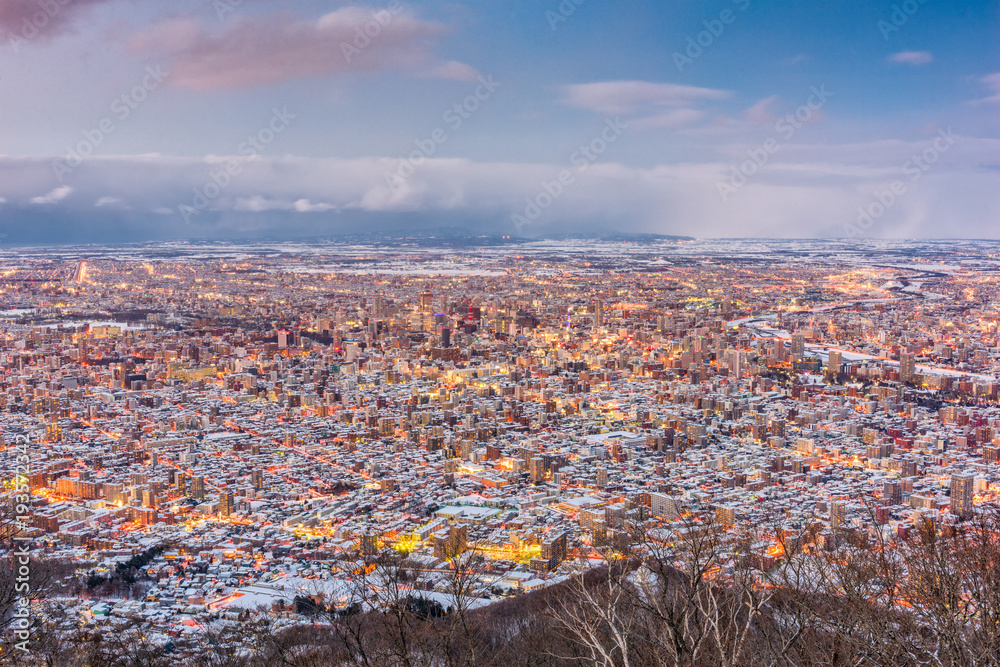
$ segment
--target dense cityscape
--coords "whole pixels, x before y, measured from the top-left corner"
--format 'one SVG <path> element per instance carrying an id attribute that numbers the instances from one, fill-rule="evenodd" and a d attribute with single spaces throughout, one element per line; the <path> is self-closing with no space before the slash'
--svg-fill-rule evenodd
<path id="1" fill-rule="evenodd" d="M 835 553 L 861 536 L 903 539 L 927 525 L 954 532 L 996 499 L 1000 485 L 1000 301 L 996 291 L 1000 246 L 991 242 L 756 242 L 647 239 L 638 242 L 556 241 L 512 242 L 489 248 L 218 244 L 5 251 L 0 281 L 2 477 L 10 504 L 9 522 L 36 562 L 59 562 L 61 570 L 31 607 L 51 632 L 111 632 L 141 624 L 146 643 L 190 654 L 208 629 L 268 616 L 287 628 L 315 623 L 312 607 L 343 609 L 386 587 L 383 581 L 358 582 L 357 566 L 392 552 L 421 577 L 411 588 L 446 611 L 456 607 L 455 573 L 471 555 L 480 565 L 462 603 L 477 608 L 541 590 L 709 524 L 733 534 L 754 525 L 754 541 L 716 564 L 725 573 L 749 555 L 762 574 L 801 555 Z"/>
<path id="2" fill-rule="evenodd" d="M 0 667 L 1000 667 L 1000 49 L 1000 4 L 995 0 L 770 1 L 424 0 L 0 0 Z"/>

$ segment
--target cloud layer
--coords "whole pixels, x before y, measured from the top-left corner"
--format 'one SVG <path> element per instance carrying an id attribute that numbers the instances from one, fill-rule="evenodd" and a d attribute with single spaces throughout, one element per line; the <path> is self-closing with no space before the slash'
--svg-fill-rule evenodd
<path id="1" fill-rule="evenodd" d="M 96 228 L 132 240 L 168 237 L 295 233 L 316 235 L 419 221 L 431 225 L 454 220 L 496 235 L 514 233 L 511 214 L 524 214 L 530 201 L 546 203 L 523 234 L 554 228 L 565 230 L 604 228 L 699 236 L 781 236 L 818 237 L 845 236 L 860 207 L 867 207 L 896 180 L 903 180 L 907 190 L 865 233 L 874 237 L 941 237 L 978 236 L 1000 217 L 1000 201 L 994 196 L 1000 140 L 960 138 L 914 179 L 911 161 L 934 145 L 934 136 L 914 142 L 888 141 L 850 145 L 790 145 L 727 197 L 720 197 L 719 184 L 730 182 L 735 165 L 746 158 L 745 147 L 731 146 L 733 162 L 663 165 L 644 169 L 600 162 L 572 171 L 573 179 L 550 204 L 538 195 L 566 168 L 560 165 L 475 162 L 463 159 L 428 159 L 407 179 L 390 185 L 385 176 L 398 170 L 398 161 L 390 158 L 328 159 L 258 158 L 243 165 L 240 175 L 224 178 L 228 158 L 192 159 L 157 156 L 91 158 L 75 170 L 68 185 L 55 187 L 50 160 L 0 157 L 0 216 L 11 243 L 31 242 L 35 233 L 63 239 L 87 229 L 90 241 L 110 240 L 92 230 Z"/>

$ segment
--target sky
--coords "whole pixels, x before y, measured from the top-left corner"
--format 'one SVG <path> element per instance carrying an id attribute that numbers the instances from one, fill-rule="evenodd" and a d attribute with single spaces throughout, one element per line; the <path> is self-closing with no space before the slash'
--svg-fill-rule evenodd
<path id="1" fill-rule="evenodd" d="M 380 0 L 371 4 L 312 0 L 0 0 L 0 244 L 96 243 L 191 239 L 288 238 L 377 231 L 397 232 L 455 226 L 486 234 L 522 236 L 613 231 L 711 237 L 999 238 L 1000 226 L 1000 4 L 993 0 L 871 0 L 861 3 L 818 0 L 482 0 Z"/>

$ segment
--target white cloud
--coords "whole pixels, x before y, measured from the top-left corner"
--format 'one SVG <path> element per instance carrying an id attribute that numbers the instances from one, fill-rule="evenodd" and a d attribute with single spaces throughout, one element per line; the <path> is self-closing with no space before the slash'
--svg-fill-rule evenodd
<path id="1" fill-rule="evenodd" d="M 749 108 L 744 113 L 745 117 L 756 124 L 772 124 L 776 119 L 773 108 L 780 98 L 776 94 L 761 100 Z"/>
<path id="2" fill-rule="evenodd" d="M 1000 103 L 1000 72 L 996 72 L 983 77 L 979 81 L 983 84 L 990 90 L 991 94 L 987 97 L 975 100 L 975 103 Z"/>
<path id="3" fill-rule="evenodd" d="M 467 64 L 455 61 L 449 61 L 440 65 L 431 67 L 426 73 L 426 76 L 436 78 L 460 81 L 471 82 L 477 81 L 481 74 L 474 68 Z"/>
<path id="4" fill-rule="evenodd" d="M 237 199 L 233 206 L 234 210 L 246 212 L 258 213 L 270 211 L 285 211 L 301 213 L 307 213 L 326 212 L 335 210 L 339 207 L 330 204 L 322 203 L 313 204 L 309 199 L 301 198 L 293 201 L 284 199 L 271 199 L 256 195 L 250 197 Z"/>
<path id="5" fill-rule="evenodd" d="M 720 100 L 731 96 L 728 91 L 674 84 L 639 81 L 607 81 L 593 83 L 569 85 L 565 87 L 566 96 L 564 101 L 568 105 L 610 115 L 630 114 L 647 105 L 682 107 L 709 100 Z"/>
<path id="6" fill-rule="evenodd" d="M 890 62 L 901 64 L 915 65 L 916 66 L 928 64 L 934 61 L 933 55 L 929 52 L 925 51 L 905 51 L 893 54 L 889 58 Z"/>
<path id="7" fill-rule="evenodd" d="M 436 45 L 447 32 L 445 25 L 419 18 L 407 10 L 396 13 L 359 6 L 346 6 L 335 9 L 314 21 L 301 20 L 290 13 L 246 17 L 233 21 L 222 31 L 211 31 L 195 19 L 183 18 L 164 22 L 134 34 L 129 45 L 133 53 L 167 58 L 171 85 L 203 90 L 258 87 L 294 80 L 351 73 L 402 70 L 414 75 L 473 81 L 475 71 L 471 66 L 452 61 L 442 62 L 434 53 Z"/>
<path id="8" fill-rule="evenodd" d="M 269 200 L 263 197 L 257 195 L 247 198 L 238 198 L 233 206 L 233 210 L 257 213 L 266 211 L 279 210 L 289 210 L 290 204 L 283 202 Z"/>
<path id="9" fill-rule="evenodd" d="M 333 205 L 322 203 L 313 204 L 307 199 L 298 199 L 293 205 L 293 209 L 297 212 L 303 213 L 310 212 L 324 212 L 334 210 L 337 208 Z"/>
<path id="10" fill-rule="evenodd" d="M 104 196 L 98 199 L 95 203 L 95 207 L 100 207 L 125 204 L 121 198 Z"/>
<path id="11" fill-rule="evenodd" d="M 51 205 L 61 201 L 67 197 L 74 190 L 68 186 L 60 186 L 51 191 L 47 194 L 43 196 L 38 196 L 31 199 L 29 203 L 36 205 Z"/>

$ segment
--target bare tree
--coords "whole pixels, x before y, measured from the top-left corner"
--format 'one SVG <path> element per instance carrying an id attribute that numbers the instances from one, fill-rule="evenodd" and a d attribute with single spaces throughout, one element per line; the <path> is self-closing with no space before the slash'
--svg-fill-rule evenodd
<path id="1" fill-rule="evenodd" d="M 485 646 L 482 614 L 475 614 L 475 608 L 481 598 L 477 593 L 481 585 L 487 562 L 481 550 L 473 548 L 451 559 L 449 572 L 445 580 L 448 605 L 446 616 L 436 619 L 429 619 L 432 626 L 431 630 L 444 656 L 445 664 L 451 667 L 482 664 Z"/>
<path id="2" fill-rule="evenodd" d="M 390 549 L 384 549 L 374 556 L 342 562 L 339 568 L 340 577 L 346 584 L 346 589 L 341 593 L 343 600 L 335 600 L 328 610 L 327 617 L 349 663 L 366 667 L 375 667 L 381 665 L 396 665 L 411 667 L 420 663 L 420 656 L 416 655 L 418 635 L 424 630 L 419 614 L 414 610 L 414 599 L 419 597 L 418 590 L 422 576 L 418 569 L 405 567 L 407 556 Z"/>
<path id="3" fill-rule="evenodd" d="M 631 667 L 636 664 L 635 648 L 632 643 L 640 622 L 632 602 L 630 586 L 627 581 L 628 567 L 621 562 L 611 562 L 599 571 L 576 575 L 562 595 L 553 596 L 551 611 L 560 624 L 564 635 L 577 650 L 573 655 L 551 654 L 562 660 L 581 660 L 584 664 L 602 667 Z"/>

